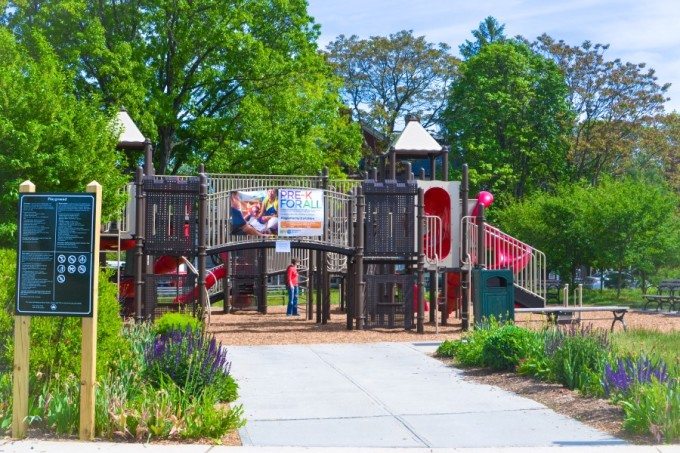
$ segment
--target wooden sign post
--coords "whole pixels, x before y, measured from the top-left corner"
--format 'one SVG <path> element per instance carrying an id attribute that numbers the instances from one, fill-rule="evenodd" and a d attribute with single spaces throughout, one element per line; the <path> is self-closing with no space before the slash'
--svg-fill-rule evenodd
<path id="1" fill-rule="evenodd" d="M 28 383 L 31 316 L 69 316 L 82 317 L 82 341 L 80 421 L 80 440 L 91 440 L 94 436 L 94 423 L 99 255 L 101 212 L 101 187 L 95 180 L 87 186 L 87 193 L 77 194 L 54 193 L 35 194 L 35 186 L 29 180 L 20 185 L 19 210 L 19 244 L 17 258 L 17 282 L 15 316 L 15 336 L 12 435 L 15 439 L 26 437 L 28 408 Z"/>

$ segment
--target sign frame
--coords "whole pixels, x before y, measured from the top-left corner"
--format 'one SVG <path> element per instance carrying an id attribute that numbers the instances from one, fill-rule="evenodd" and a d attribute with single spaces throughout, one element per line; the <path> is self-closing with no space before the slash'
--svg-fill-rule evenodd
<path id="1" fill-rule="evenodd" d="M 90 192 L 74 193 L 31 193 L 19 193 L 18 245 L 17 250 L 17 285 L 15 297 L 15 314 L 25 316 L 61 316 L 89 318 L 93 316 L 93 286 L 95 282 L 95 262 L 99 260 L 95 255 L 96 211 L 96 195 Z M 50 258 L 44 255 L 51 255 L 51 274 L 44 278 L 39 290 L 45 295 L 48 285 L 52 287 L 50 301 L 33 302 L 37 304 L 44 304 L 46 308 L 30 308 L 30 301 L 25 300 L 30 296 L 22 295 L 22 281 L 29 278 L 24 268 L 24 254 L 43 254 L 38 257 L 39 265 L 50 266 Z M 25 206 L 29 200 L 47 205 L 46 212 L 53 211 L 54 218 L 47 219 L 44 214 L 42 219 L 47 224 L 42 226 L 50 229 L 52 243 L 50 249 L 44 250 L 45 242 L 40 240 L 30 252 L 24 249 L 24 243 L 29 241 L 25 230 L 26 216 Z M 79 288 L 75 291 L 65 288 L 59 292 L 74 298 L 69 304 L 77 303 L 77 308 L 63 308 L 58 305 L 67 301 L 57 300 L 57 278 L 65 284 L 69 271 L 57 272 L 57 268 L 71 263 L 77 270 L 69 272 L 79 279 Z M 58 218 L 58 204 L 79 205 L 84 211 L 84 215 L 75 214 L 60 225 Z M 75 236 L 74 238 L 79 244 L 67 244 L 63 249 L 58 248 L 58 238 Z M 70 261 L 58 264 L 57 259 L 62 257 Z M 67 227 L 74 228 L 75 232 L 62 231 Z M 36 226 L 34 221 L 32 228 L 39 228 L 41 224 Z M 69 263 L 74 259 L 80 262 Z"/>

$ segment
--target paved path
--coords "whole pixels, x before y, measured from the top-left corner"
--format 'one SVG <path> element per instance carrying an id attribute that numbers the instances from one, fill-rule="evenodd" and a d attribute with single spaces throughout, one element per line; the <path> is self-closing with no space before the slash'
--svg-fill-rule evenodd
<path id="1" fill-rule="evenodd" d="M 341 344 L 229 347 L 233 373 L 240 385 L 240 402 L 244 407 L 248 423 L 240 432 L 244 446 L 431 448 L 452 447 L 502 447 L 601 446 L 622 445 L 622 441 L 557 413 L 538 403 L 494 387 L 465 381 L 458 371 L 425 354 L 433 346 L 398 343 Z"/>

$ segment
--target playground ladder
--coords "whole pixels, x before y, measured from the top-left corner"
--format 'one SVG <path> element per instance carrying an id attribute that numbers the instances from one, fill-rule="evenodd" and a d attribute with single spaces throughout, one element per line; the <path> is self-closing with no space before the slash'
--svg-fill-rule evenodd
<path id="1" fill-rule="evenodd" d="M 545 304 L 546 294 L 546 258 L 544 253 L 525 243 L 507 234 L 495 227 L 485 223 L 484 226 L 485 256 L 486 269 L 509 269 L 513 270 L 514 285 L 524 291 L 541 299 Z M 461 219 L 461 231 L 467 231 L 467 241 L 466 248 L 461 250 L 461 261 L 471 267 L 479 262 L 477 255 L 478 251 L 478 227 L 475 217 L 467 216 Z"/>

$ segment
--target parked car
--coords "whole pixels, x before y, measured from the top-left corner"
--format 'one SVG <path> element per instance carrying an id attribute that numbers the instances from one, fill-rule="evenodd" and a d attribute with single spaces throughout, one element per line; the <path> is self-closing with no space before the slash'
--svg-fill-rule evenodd
<path id="1" fill-rule="evenodd" d="M 592 276 L 585 277 L 585 278 L 582 284 L 584 288 L 594 290 L 603 288 L 602 287 L 603 281 L 603 277 L 598 275 L 590 275 Z"/>
<path id="2" fill-rule="evenodd" d="M 637 281 L 632 274 L 625 272 L 621 272 L 611 271 L 604 274 L 604 288 L 617 288 L 619 280 L 620 282 L 620 288 L 635 288 L 639 285 Z"/>

